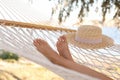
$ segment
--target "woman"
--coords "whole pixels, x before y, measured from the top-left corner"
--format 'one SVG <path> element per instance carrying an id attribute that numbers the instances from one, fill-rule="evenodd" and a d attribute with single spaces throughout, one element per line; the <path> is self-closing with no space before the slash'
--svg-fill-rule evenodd
<path id="1" fill-rule="evenodd" d="M 39 52 L 40 52 L 44 55 L 52 62 L 55 64 L 62 66 L 66 68 L 68 68 L 84 74 L 86 74 L 90 76 L 98 78 L 102 80 L 112 80 L 112 79 L 103 74 L 93 70 L 83 65 L 78 64 L 73 61 L 75 60 L 73 60 L 69 50 L 68 47 L 68 43 L 66 42 L 68 42 L 80 48 L 87 49 L 97 49 L 113 46 L 114 44 L 114 43 L 113 39 L 108 36 L 102 34 L 102 32 L 101 28 L 97 27 L 98 26 L 88 25 L 81 25 L 76 32 L 72 33 L 69 33 L 63 36 L 60 36 L 58 39 L 56 46 L 59 53 L 59 54 L 52 49 L 48 44 L 47 42 L 41 39 L 38 39 L 34 40 L 34 44 Z"/>
<path id="2" fill-rule="evenodd" d="M 50 47 L 47 42 L 41 39 L 36 39 L 34 40 L 34 44 L 38 51 L 40 52 L 45 56 L 53 63 L 64 67 L 69 69 L 74 70 L 81 73 L 86 74 L 90 76 L 95 77 L 101 80 L 112 80 L 112 79 L 103 74 L 93 70 L 83 65 L 78 64 L 73 61 L 72 57 L 68 48 L 68 44 L 65 36 L 60 36 L 58 39 L 56 46 L 59 53 L 59 54 Z"/>

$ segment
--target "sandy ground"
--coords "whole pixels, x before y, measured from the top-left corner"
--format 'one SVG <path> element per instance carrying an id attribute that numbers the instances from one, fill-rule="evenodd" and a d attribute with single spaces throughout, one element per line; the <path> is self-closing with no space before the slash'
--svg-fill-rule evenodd
<path id="1" fill-rule="evenodd" d="M 0 80 L 63 80 L 62 78 L 52 72 L 45 68 L 41 66 L 29 61 L 25 59 L 21 59 L 17 62 L 10 61 L 6 61 L 0 60 Z"/>
<path id="2" fill-rule="evenodd" d="M 64 80 L 64 79 L 54 73 L 43 67 L 28 60 L 24 58 L 20 58 L 20 60 L 18 61 L 8 60 L 4 61 L 0 59 L 0 80 Z M 98 69 L 99 68 L 95 68 L 93 69 L 99 72 L 101 72 L 107 75 L 115 80 L 119 80 L 120 76 L 120 67 L 113 64 L 111 65 L 113 66 L 107 66 L 107 64 L 105 68 L 105 66 Z M 98 63 L 97 61 L 96 63 Z M 99 67 L 99 64 L 98 65 Z"/>

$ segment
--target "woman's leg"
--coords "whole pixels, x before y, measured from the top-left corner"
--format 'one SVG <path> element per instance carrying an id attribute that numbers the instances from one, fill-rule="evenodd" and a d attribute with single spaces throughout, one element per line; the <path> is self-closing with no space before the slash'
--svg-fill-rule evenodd
<path id="1" fill-rule="evenodd" d="M 69 60 L 73 61 L 72 57 L 69 50 L 67 41 L 65 37 L 66 36 L 60 36 L 58 39 L 57 44 L 56 42 L 57 49 L 60 55 L 61 56 Z"/>
<path id="2" fill-rule="evenodd" d="M 51 45 L 47 45 L 49 44 L 45 41 L 41 39 L 35 39 L 33 43 L 37 50 L 43 54 L 45 56 L 51 61 L 55 63 L 56 63 L 56 60 L 55 59 L 60 55 L 56 54 L 58 53 L 54 51 L 50 46 Z"/>
<path id="3" fill-rule="evenodd" d="M 40 39 L 36 39 L 35 41 L 34 39 L 34 44 L 39 52 L 40 52 L 45 56 L 52 62 L 55 64 L 62 66 L 69 69 L 74 70 L 81 73 L 94 77 L 98 78 L 102 80 L 112 80 L 112 79 L 103 74 L 102 74 L 91 69 L 83 65 L 78 64 L 68 59 L 64 58 L 64 57 L 57 54 L 57 52 L 56 52 L 50 47 L 46 41 Z"/>

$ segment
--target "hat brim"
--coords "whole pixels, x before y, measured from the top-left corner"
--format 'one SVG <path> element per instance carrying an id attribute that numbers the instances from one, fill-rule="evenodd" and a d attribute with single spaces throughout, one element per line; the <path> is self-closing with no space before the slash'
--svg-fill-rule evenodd
<path id="1" fill-rule="evenodd" d="M 77 33 L 73 32 L 71 33 L 69 33 L 65 35 L 67 39 L 68 43 L 70 43 L 80 48 L 89 49 L 98 49 L 108 47 L 113 46 L 113 39 L 105 35 L 102 35 L 102 42 L 100 43 L 94 44 L 90 44 L 79 42 L 75 40 L 75 34 Z"/>

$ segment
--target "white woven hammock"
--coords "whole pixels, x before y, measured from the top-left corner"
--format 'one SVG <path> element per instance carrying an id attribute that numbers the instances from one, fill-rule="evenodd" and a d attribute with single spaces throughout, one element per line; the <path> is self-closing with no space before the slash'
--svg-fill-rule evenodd
<path id="1" fill-rule="evenodd" d="M 27 23 L 22 23 L 25 22 L 32 22 L 29 20 L 33 20 L 33 18 L 29 17 L 25 17 L 24 14 L 18 13 L 20 9 L 16 10 L 15 8 L 8 6 L 11 4 L 7 5 L 7 3 L 12 3 L 12 2 L 5 0 L 1 0 L 0 3 L 0 10 L 1 8 L 0 16 L 2 17 L 0 21 L 0 49 L 4 49 L 10 51 L 11 51 L 17 54 L 33 61 L 49 69 L 57 74 L 61 76 L 66 80 L 99 80 L 94 78 L 93 78 L 84 74 L 73 71 L 62 67 L 54 64 L 52 63 L 41 54 L 37 51 L 33 45 L 33 40 L 36 38 L 41 38 L 47 41 L 48 41 L 52 48 L 54 48 L 56 51 L 55 44 L 56 42 L 58 37 L 69 32 L 74 32 L 74 30 L 51 27 L 43 25 L 39 25 Z M 115 80 L 120 80 L 120 45 L 116 45 L 111 47 L 102 49 L 94 50 L 86 49 L 88 50 L 78 48 L 72 45 L 69 45 L 69 47 L 72 53 L 71 53 L 73 57 L 76 62 L 82 64 L 102 73 L 107 75 Z M 24 18 L 20 17 L 23 16 L 24 16 Z M 5 20 L 5 19 L 9 19 L 10 20 Z M 15 22 L 18 21 L 20 22 Z M 6 16 L 7 14 L 7 18 Z"/>

